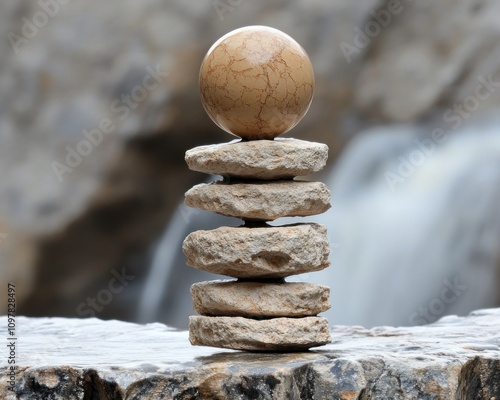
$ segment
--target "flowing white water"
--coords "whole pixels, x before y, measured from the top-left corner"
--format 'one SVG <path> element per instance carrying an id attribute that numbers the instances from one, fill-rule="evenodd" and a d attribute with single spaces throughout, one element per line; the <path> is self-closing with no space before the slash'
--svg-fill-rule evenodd
<path id="1" fill-rule="evenodd" d="M 500 124 L 465 128 L 448 136 L 443 143 L 427 142 L 432 151 L 429 156 L 417 157 L 419 147 L 414 140 L 423 138 L 414 128 L 400 126 L 379 128 L 361 134 L 352 141 L 325 181 L 332 192 L 332 209 L 320 216 L 301 219 L 283 218 L 272 225 L 303 221 L 314 221 L 327 225 L 332 246 L 331 256 L 332 266 L 324 271 L 303 275 L 293 279 L 325 284 L 331 287 L 332 309 L 325 313 L 331 324 L 384 325 L 405 325 L 429 323 L 448 313 L 464 314 L 476 308 L 500 306 Z M 182 240 L 188 233 L 198 229 L 210 229 L 223 225 L 237 225 L 238 221 L 203 212 L 191 214 L 189 223 L 179 211 L 169 225 L 159 245 L 140 305 L 139 314 L 144 321 L 158 320 L 184 329 L 187 325 L 187 316 L 193 313 L 190 301 L 189 286 L 195 281 L 217 279 L 212 275 L 186 267 L 181 250 Z M 387 180 L 387 170 L 396 174 L 401 165 L 401 157 L 407 161 L 405 175 L 391 188 Z"/>

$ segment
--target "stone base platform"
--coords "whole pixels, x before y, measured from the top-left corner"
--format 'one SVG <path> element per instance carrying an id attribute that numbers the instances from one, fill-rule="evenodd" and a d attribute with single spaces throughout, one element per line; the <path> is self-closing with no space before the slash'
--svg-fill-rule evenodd
<path id="1" fill-rule="evenodd" d="M 342 326 L 331 326 L 332 343 L 313 351 L 284 354 L 267 353 L 263 354 L 190 346 L 187 332 L 179 332 L 160 324 L 138 325 L 130 323 L 92 319 L 33 318 L 17 317 L 17 331 L 15 388 L 19 398 L 24 399 L 233 399 L 441 399 L 500 399 L 500 309 L 474 311 L 467 317 L 446 317 L 431 325 L 419 327 L 381 327 L 370 329 Z M 8 389 L 7 317 L 0 317 L 0 335 L 3 339 L 0 363 L 0 399 L 16 399 Z"/>

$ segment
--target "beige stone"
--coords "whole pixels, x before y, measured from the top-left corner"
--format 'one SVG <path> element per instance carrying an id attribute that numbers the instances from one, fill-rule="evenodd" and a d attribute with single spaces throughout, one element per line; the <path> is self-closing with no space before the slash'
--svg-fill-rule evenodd
<path id="1" fill-rule="evenodd" d="M 183 245 L 183 251 L 187 258 L 187 264 L 197 269 L 238 278 L 280 278 L 292 275 L 321 270 L 329 266 L 329 244 L 326 228 L 322 225 L 311 223 L 272 227 L 253 228 L 243 227 L 222 227 L 212 230 L 202 230 L 193 232 L 185 238 Z"/>
<path id="2" fill-rule="evenodd" d="M 190 233 L 183 242 L 182 249 L 187 258 L 187 264 L 192 267 L 217 274 L 231 276 L 237 278 L 282 278 L 307 272 L 319 271 L 329 266 L 330 247 L 325 226 L 317 224 L 298 224 L 275 227 L 255 228 L 240 227 L 234 228 L 225 226 L 208 231 L 201 230 Z"/>
<path id="3" fill-rule="evenodd" d="M 194 345 L 210 346 L 242 350 L 265 351 L 286 351 L 303 350 L 331 343 L 327 320 L 322 317 L 284 318 L 277 318 L 258 320 L 240 317 L 222 317 L 190 316 L 189 321 L 189 341 Z"/>
<path id="4" fill-rule="evenodd" d="M 235 141 L 228 143 L 196 147 L 186 152 L 185 160 L 191 170 L 211 174 L 226 176 L 259 179 L 282 179 L 308 175 L 322 170 L 326 164 L 328 156 L 328 146 L 324 144 L 289 138 L 277 138 L 273 140 Z"/>
<path id="5" fill-rule="evenodd" d="M 314 87 L 314 72 L 309 58 L 302 47 L 288 35 L 273 28 L 258 26 L 251 26 L 235 30 L 222 37 L 210 48 L 201 65 L 199 79 L 202 104 L 210 117 L 218 126 L 230 133 L 248 139 L 271 139 L 291 129 L 300 121 L 307 111 L 312 100 Z"/>
<path id="6" fill-rule="evenodd" d="M 238 281 L 212 281 L 193 284 L 191 288 L 194 309 L 199 315 L 214 316 L 237 316 L 253 318 L 266 317 L 299 317 L 314 316 L 329 309 L 329 287 L 310 283 L 296 282 L 271 283 Z"/>
<path id="7" fill-rule="evenodd" d="M 322 213 L 330 209 L 330 193 L 326 185 L 320 182 L 291 181 L 261 182 L 252 183 L 234 183 L 218 182 L 196 185 L 185 194 L 185 205 L 217 213 L 222 215 L 238 217 L 247 220 L 255 220 L 270 221 L 280 217 L 291 216 L 308 216 Z"/>

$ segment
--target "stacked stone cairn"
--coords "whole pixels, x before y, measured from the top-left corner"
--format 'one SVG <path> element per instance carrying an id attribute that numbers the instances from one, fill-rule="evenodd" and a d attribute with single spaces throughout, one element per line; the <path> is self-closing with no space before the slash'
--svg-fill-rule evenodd
<path id="1" fill-rule="evenodd" d="M 304 217 L 322 213 L 330 208 L 330 192 L 323 183 L 295 179 L 321 170 L 326 164 L 329 148 L 323 144 L 288 138 L 275 137 L 292 128 L 305 114 L 312 99 L 314 77 L 309 59 L 302 48 L 287 35 L 272 28 L 258 26 L 242 28 L 226 35 L 213 45 L 204 60 L 200 72 L 200 86 L 202 102 L 210 117 L 223 129 L 241 138 L 228 143 L 197 147 L 186 152 L 186 162 L 191 170 L 222 176 L 223 180 L 195 186 L 185 194 L 185 203 L 189 206 L 243 219 L 244 223 L 237 227 L 223 227 L 193 232 L 184 240 L 183 249 L 189 266 L 205 271 L 228 276 L 236 279 L 196 283 L 191 288 L 193 306 L 198 315 L 189 318 L 189 337 L 191 344 L 254 351 L 299 351 L 326 344 L 331 341 L 327 320 L 317 315 L 329 309 L 329 288 L 323 285 L 284 281 L 289 276 L 321 270 L 329 266 L 329 244 L 325 226 L 314 223 L 301 223 L 272 227 L 269 222 L 281 217 Z M 267 76 L 263 85 L 258 82 L 259 76 Z M 253 90 L 257 100 L 245 95 Z"/>

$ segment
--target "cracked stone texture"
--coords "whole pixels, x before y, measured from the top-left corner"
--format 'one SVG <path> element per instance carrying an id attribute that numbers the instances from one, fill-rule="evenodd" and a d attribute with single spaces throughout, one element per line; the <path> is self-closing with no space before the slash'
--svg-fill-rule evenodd
<path id="1" fill-rule="evenodd" d="M 305 350 L 324 345 L 331 342 L 327 319 L 323 317 L 283 318 L 264 319 L 260 320 L 238 317 L 189 316 L 189 339 L 192 345 L 207 346 L 240 350 L 276 352 Z"/>
<path id="2" fill-rule="evenodd" d="M 228 183 L 220 181 L 207 184 L 198 184 L 185 193 L 185 204 L 189 206 L 223 215 L 241 218 L 245 220 L 268 221 L 287 216 L 309 216 L 323 213 L 331 207 L 330 202 L 331 197 L 330 192 L 324 183 L 320 182 L 292 181 L 279 181 L 267 182 L 263 181 L 250 183 Z"/>
<path id="3" fill-rule="evenodd" d="M 187 264 L 195 268 L 214 273 L 239 278 L 280 278 L 303 273 L 322 270 L 330 265 L 329 256 L 329 244 L 326 228 L 322 225 L 310 223 L 272 227 L 220 227 L 213 230 L 202 230 L 193 232 L 186 237 L 183 244 L 183 251 L 187 258 Z"/>
<path id="4" fill-rule="evenodd" d="M 325 167 L 328 156 L 328 146 L 324 144 L 289 138 L 277 138 L 273 140 L 235 141 L 213 145 L 200 146 L 187 151 L 185 157 L 186 162 L 191 170 L 211 174 L 233 177 L 260 179 L 282 179 L 308 175 L 320 171 Z"/>
<path id="5" fill-rule="evenodd" d="M 290 130 L 303 118 L 311 103 L 314 90 L 314 74 L 312 64 L 304 49 L 292 38 L 283 32 L 273 28 L 260 26 L 252 26 L 238 29 L 223 36 L 210 48 L 201 65 L 199 81 L 202 104 L 210 117 L 218 126 L 228 132 L 246 139 L 271 139 Z"/>
<path id="6" fill-rule="evenodd" d="M 268 282 L 224 281 L 212 281 L 193 284 L 191 290 L 194 310 L 200 315 L 213 316 L 238 316 L 250 318 L 275 317 L 297 317 L 314 316 L 329 309 L 329 296 L 330 290 L 327 286 L 301 282 L 272 283 Z"/>
<path id="7" fill-rule="evenodd" d="M 283 354 L 251 353 L 189 345 L 187 331 L 178 332 L 159 323 L 139 325 L 114 320 L 45 318 L 18 317 L 18 336 L 23 341 L 18 353 L 17 393 L 21 399 L 39 399 L 58 398 L 74 400 L 92 399 L 137 400 L 155 400 L 159 398 L 196 399 L 256 399 L 329 400 L 334 399 L 409 400 L 422 399 L 445 400 L 489 400 L 500 397 L 500 309 L 477 310 L 466 317 L 448 316 L 431 325 L 416 327 L 381 327 L 370 329 L 354 326 L 335 326 L 331 328 L 332 343 L 314 351 Z M 0 357 L 0 398 L 15 399 L 6 392 L 7 381 L 6 356 Z M 0 317 L 0 337 L 7 338 L 6 317 Z"/>

